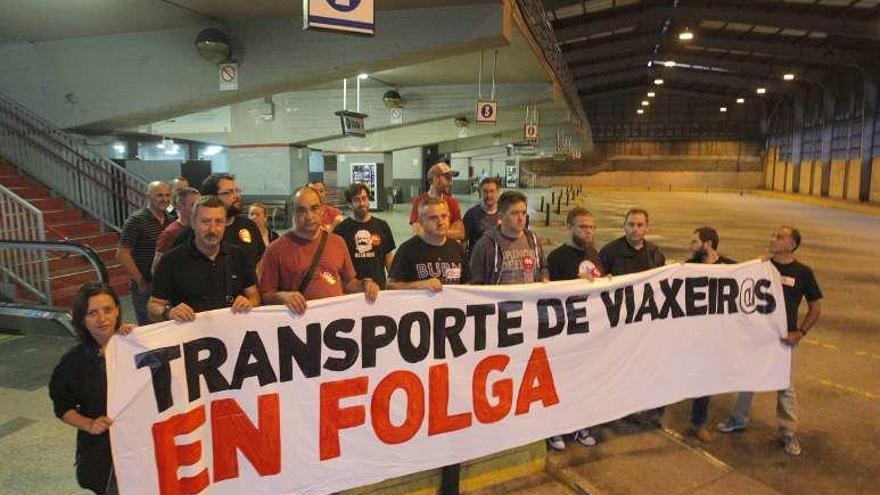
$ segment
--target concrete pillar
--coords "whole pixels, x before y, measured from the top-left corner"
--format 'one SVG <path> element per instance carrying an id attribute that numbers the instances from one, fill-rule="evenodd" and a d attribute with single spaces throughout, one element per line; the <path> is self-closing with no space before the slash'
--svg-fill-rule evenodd
<path id="1" fill-rule="evenodd" d="M 820 153 L 821 167 L 821 196 L 827 197 L 829 193 L 831 171 L 832 145 L 835 111 L 836 98 L 829 90 L 823 89 L 823 123 L 821 131 L 821 149 Z"/>
<path id="2" fill-rule="evenodd" d="M 864 82 L 863 119 L 861 130 L 860 162 L 859 201 L 866 202 L 870 200 L 870 190 L 871 186 L 874 138 L 874 122 L 876 117 L 877 101 L 877 84 L 872 80 L 866 78 Z"/>
<path id="3" fill-rule="evenodd" d="M 792 176 L 791 191 L 797 193 L 800 189 L 799 185 L 800 181 L 802 154 L 802 137 L 804 117 L 805 96 L 804 92 L 799 92 L 794 96 L 793 109 L 793 114 L 791 150 L 791 158 Z"/>

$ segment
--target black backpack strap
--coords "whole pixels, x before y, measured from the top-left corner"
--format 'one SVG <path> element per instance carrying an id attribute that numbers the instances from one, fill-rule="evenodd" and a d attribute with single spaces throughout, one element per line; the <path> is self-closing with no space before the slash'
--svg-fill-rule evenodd
<path id="1" fill-rule="evenodd" d="M 322 236 L 317 249 L 309 267 L 297 290 L 299 293 L 304 294 L 311 281 L 320 259 L 321 258 L 325 248 L 329 234 L 326 230 L 322 230 Z"/>

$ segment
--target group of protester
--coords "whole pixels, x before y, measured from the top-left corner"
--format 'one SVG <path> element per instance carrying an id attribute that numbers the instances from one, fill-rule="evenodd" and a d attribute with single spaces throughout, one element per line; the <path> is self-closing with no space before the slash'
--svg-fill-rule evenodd
<path id="1" fill-rule="evenodd" d="M 351 211 L 348 217 L 326 203 L 324 184 L 319 182 L 298 188 L 292 198 L 292 229 L 280 236 L 266 227 L 266 206 L 254 203 L 245 217 L 239 189 L 232 174 L 211 174 L 198 191 L 180 179 L 172 185 L 153 181 L 147 191 L 148 205 L 125 222 L 117 257 L 131 276 L 131 296 L 139 326 L 167 320 L 189 322 L 201 312 L 223 308 L 242 313 L 260 305 L 284 305 L 297 315 L 307 311 L 307 301 L 361 292 L 369 303 L 375 302 L 381 290 L 414 289 L 441 291 L 446 284 L 522 284 L 623 275 L 664 266 L 666 259 L 659 248 L 647 240 L 649 213 L 642 209 L 630 209 L 624 217 L 623 235 L 597 250 L 595 244 L 596 225 L 592 213 L 581 207 L 572 208 L 567 217 L 568 240 L 545 257 L 540 239 L 527 227 L 528 197 L 516 190 L 501 191 L 500 179 L 488 177 L 479 182 L 480 202 L 463 215 L 450 189 L 455 172 L 444 162 L 429 168 L 429 191 L 413 199 L 410 221 L 414 235 L 398 247 L 388 224 L 370 213 L 370 190 L 365 184 L 352 184 L 345 192 L 345 200 Z M 71 313 L 82 342 L 62 358 L 49 385 L 57 416 L 77 429 L 77 476 L 81 485 L 98 493 L 116 493 L 107 430 L 113 422 L 106 415 L 106 378 L 102 351 L 114 331 L 131 331 L 121 323 L 118 298 L 108 286 L 92 283 L 82 286 Z M 769 244 L 770 259 L 781 274 L 789 332 L 783 342 L 795 346 L 819 318 L 821 293 L 811 270 L 793 257 L 802 237 L 795 227 L 777 228 Z M 793 388 L 779 391 L 777 408 L 785 451 L 796 456 L 801 451 L 796 435 L 795 397 Z M 709 226 L 693 231 L 690 263 L 735 263 L 718 253 L 719 234 Z M 693 400 L 690 432 L 703 442 L 712 439 L 707 427 L 709 396 Z M 717 426 L 724 433 L 746 429 L 752 393 L 739 393 L 731 419 Z M 634 420 L 659 425 L 663 407 L 633 415 Z M 574 439 L 585 446 L 596 445 L 597 439 L 586 428 L 574 433 Z M 804 297 L 810 308 L 802 322 L 797 322 L 797 308 Z M 547 440 L 553 449 L 566 448 L 562 435 Z"/>

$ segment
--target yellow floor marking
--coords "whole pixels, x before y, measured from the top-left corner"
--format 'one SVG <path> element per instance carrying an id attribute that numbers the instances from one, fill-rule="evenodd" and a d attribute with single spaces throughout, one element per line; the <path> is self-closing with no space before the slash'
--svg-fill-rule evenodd
<path id="1" fill-rule="evenodd" d="M 880 394 L 877 394 L 854 387 L 837 383 L 827 379 L 813 375 L 807 375 L 808 378 L 815 380 L 824 385 L 832 388 L 850 393 L 874 400 L 880 399 Z"/>

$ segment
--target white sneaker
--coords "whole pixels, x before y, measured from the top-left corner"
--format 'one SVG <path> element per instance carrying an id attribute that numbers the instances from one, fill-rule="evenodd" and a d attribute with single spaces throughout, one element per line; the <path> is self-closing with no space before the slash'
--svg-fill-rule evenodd
<path id="1" fill-rule="evenodd" d="M 551 448 L 556 451 L 563 451 L 566 446 L 562 436 L 557 435 L 550 438 L 548 441 Z"/>
<path id="2" fill-rule="evenodd" d="M 783 438 L 784 450 L 787 454 L 794 456 L 799 456 L 802 451 L 800 444 L 795 434 L 787 434 L 782 437 Z"/>
<path id="3" fill-rule="evenodd" d="M 585 446 L 590 447 L 594 446 L 598 443 L 595 437 L 592 436 L 587 428 L 576 431 L 574 436 L 575 440 Z"/>

